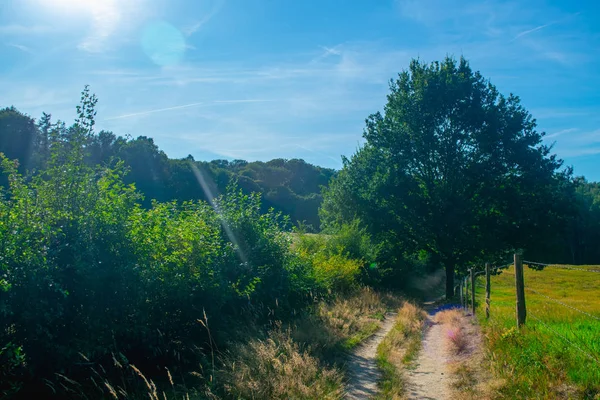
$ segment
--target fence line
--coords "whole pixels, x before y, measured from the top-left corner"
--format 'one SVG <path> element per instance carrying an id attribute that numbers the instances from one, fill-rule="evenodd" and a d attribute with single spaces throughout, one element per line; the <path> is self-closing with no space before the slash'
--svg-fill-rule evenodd
<path id="1" fill-rule="evenodd" d="M 543 266 L 546 267 L 564 269 L 596 273 L 600 273 L 600 270 L 593 269 L 589 269 L 573 267 L 568 266 L 564 265 L 554 264 L 548 264 L 530 261 L 523 261 L 524 264 L 535 265 Z"/>
<path id="2" fill-rule="evenodd" d="M 523 276 L 523 264 L 547 267 L 554 267 L 563 269 L 599 273 L 600 270 L 594 269 L 587 269 L 554 264 L 548 264 L 529 261 L 521 261 L 519 255 L 515 255 L 514 263 L 489 268 L 486 264 L 486 270 L 475 272 L 473 268 L 469 270 L 469 274 L 462 279 L 460 285 L 462 291 L 461 299 L 465 308 L 469 309 L 469 294 L 472 295 L 473 303 L 475 303 L 476 288 L 484 289 L 486 309 L 486 319 L 490 316 L 489 301 L 491 288 L 483 285 L 476 281 L 476 277 L 486 273 L 486 282 L 494 272 L 500 270 L 504 273 L 515 277 L 514 281 L 517 305 L 517 326 L 519 327 L 524 324 L 527 315 L 545 328 L 548 332 L 552 333 L 596 363 L 600 366 L 600 358 L 585 350 L 578 344 L 543 321 L 535 315 L 526 312 L 525 305 L 525 290 L 540 296 L 545 299 L 548 304 L 552 302 L 560 305 L 582 314 L 594 320 L 600 321 L 600 317 L 587 312 L 546 295 L 532 288 L 525 287 Z M 503 271 L 513 265 L 515 266 L 515 272 Z M 573 331 L 572 333 L 575 339 L 582 340 Z M 475 310 L 475 304 L 472 304 L 473 313 Z M 469 293 L 469 286 L 472 292 L 473 293 Z M 472 280 L 471 285 L 468 280 Z M 469 279 L 472 275 L 473 279 Z"/>
<path id="3" fill-rule="evenodd" d="M 600 317 L 595 316 L 587 312 L 574 307 L 560 301 L 535 290 L 530 288 L 526 288 L 526 290 L 528 290 L 538 295 L 546 298 L 551 301 L 578 312 L 596 320 L 600 321 Z"/>

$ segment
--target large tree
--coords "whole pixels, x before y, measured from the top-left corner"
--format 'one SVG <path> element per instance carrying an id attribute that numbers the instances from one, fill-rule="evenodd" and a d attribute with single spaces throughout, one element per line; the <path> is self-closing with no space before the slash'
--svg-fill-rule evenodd
<path id="1" fill-rule="evenodd" d="M 446 269 L 446 296 L 453 296 L 455 272 L 463 270 L 470 263 L 511 248 L 526 248 L 543 236 L 543 232 L 556 227 L 561 184 L 568 184 L 568 171 L 558 173 L 562 162 L 550 154 L 550 148 L 541 143 L 543 134 L 536 130 L 536 122 L 521 105 L 518 96 L 502 96 L 493 84 L 472 70 L 465 59 L 456 60 L 448 57 L 444 61 L 426 64 L 416 60 L 390 84 L 390 92 L 383 114 L 378 112 L 368 117 L 364 134 L 367 143 L 349 160 L 345 160 L 344 168 L 326 192 L 321 214 L 325 223 L 334 223 L 359 218 L 375 233 L 386 232 L 386 238 L 394 237 L 399 248 L 409 251 L 426 251 Z"/>

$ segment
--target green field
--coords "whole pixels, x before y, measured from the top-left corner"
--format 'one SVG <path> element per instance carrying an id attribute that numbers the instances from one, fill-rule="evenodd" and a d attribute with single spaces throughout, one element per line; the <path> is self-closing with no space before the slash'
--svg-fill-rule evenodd
<path id="1" fill-rule="evenodd" d="M 495 375 L 503 381 L 500 390 L 501 398 L 576 398 L 595 399 L 600 398 L 600 273 L 594 272 L 600 270 L 600 266 L 550 266 L 541 271 L 531 269 L 525 266 L 524 271 L 527 317 L 526 325 L 519 331 L 516 327 L 515 314 L 515 282 L 514 266 L 491 279 L 491 315 L 489 320 L 485 320 L 484 303 L 484 277 L 479 277 L 476 289 L 478 305 L 477 312 L 485 333 L 491 367 Z"/>

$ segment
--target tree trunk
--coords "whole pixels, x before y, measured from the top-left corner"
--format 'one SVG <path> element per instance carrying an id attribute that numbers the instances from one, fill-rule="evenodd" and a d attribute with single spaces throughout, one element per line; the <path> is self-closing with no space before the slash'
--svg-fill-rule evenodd
<path id="1" fill-rule="evenodd" d="M 450 299 L 454 297 L 454 281 L 455 275 L 454 264 L 450 265 L 446 265 L 445 267 L 446 273 L 446 299 Z"/>

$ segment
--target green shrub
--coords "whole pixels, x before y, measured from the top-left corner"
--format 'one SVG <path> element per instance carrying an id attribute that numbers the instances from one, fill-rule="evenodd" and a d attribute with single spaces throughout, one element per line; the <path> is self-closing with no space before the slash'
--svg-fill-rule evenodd
<path id="1" fill-rule="evenodd" d="M 356 287 L 361 269 L 364 269 L 365 261 L 361 258 L 353 258 L 344 246 L 344 237 L 340 238 L 336 235 L 298 234 L 296 249 L 299 258 L 310 265 L 311 275 L 315 281 L 315 285 L 314 290 L 323 293 L 327 293 L 351 290 Z"/>
<path id="2" fill-rule="evenodd" d="M 332 290 L 337 292 L 351 290 L 356 284 L 356 277 L 361 269 L 360 261 L 351 259 L 339 254 L 335 254 L 328 256 L 322 253 L 317 253 L 312 260 L 314 270 L 314 274 L 317 282 L 322 284 L 328 290 Z"/>
<path id="3" fill-rule="evenodd" d="M 272 211 L 262 215 L 259 195 L 246 195 L 234 188 L 212 202 L 156 203 L 149 210 L 139 207 L 140 198 L 134 187 L 122 183 L 126 172 L 119 162 L 113 167 L 90 167 L 85 164 L 84 130 L 78 125 L 55 135 L 49 168 L 27 180 L 19 175 L 16 164 L 2 156 L 2 167 L 11 184 L 0 196 L 0 345 L 4 362 L 0 376 L 0 393 L 9 393 L 20 380 L 34 380 L 26 387 L 33 392 L 50 388 L 42 379 L 56 379 L 55 373 L 75 377 L 83 373 L 82 356 L 94 363 L 111 359 L 111 353 L 121 353 L 142 370 L 160 365 L 198 365 L 198 344 L 226 341 L 228 330 L 240 323 L 279 318 L 293 308 L 306 304 L 315 288 L 315 279 L 310 265 L 290 251 L 289 240 L 282 230 L 285 219 Z M 209 341 L 207 331 L 196 322 L 206 313 L 216 334 Z"/>

